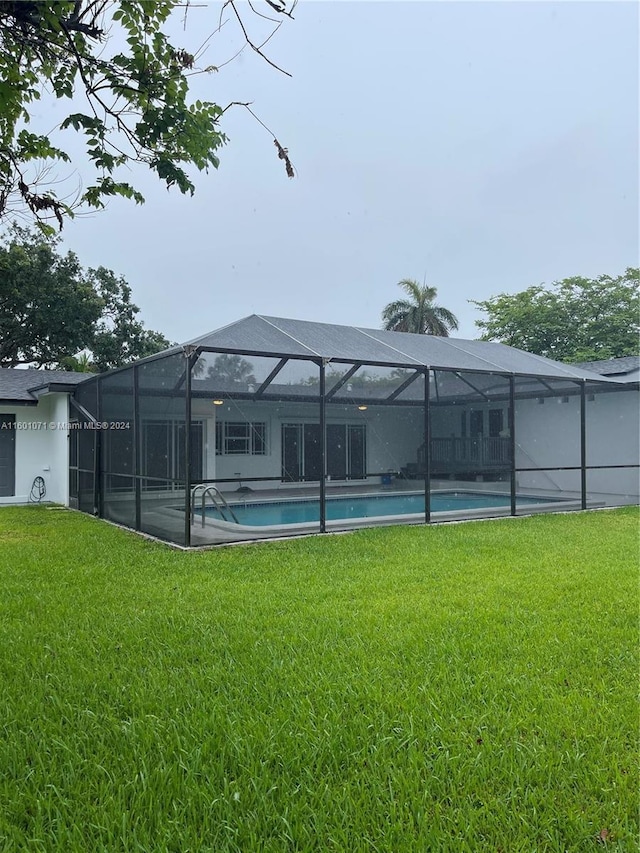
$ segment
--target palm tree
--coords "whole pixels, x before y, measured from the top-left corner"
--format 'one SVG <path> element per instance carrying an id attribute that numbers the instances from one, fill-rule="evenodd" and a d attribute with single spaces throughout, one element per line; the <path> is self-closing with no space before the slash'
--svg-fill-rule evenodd
<path id="1" fill-rule="evenodd" d="M 382 312 L 383 328 L 388 330 L 448 337 L 450 330 L 458 330 L 458 320 L 452 312 L 434 303 L 437 293 L 437 289 L 410 279 L 404 279 L 397 284 L 407 293 L 410 298 L 397 300 L 388 304 Z"/>
<path id="2" fill-rule="evenodd" d="M 74 356 L 68 356 L 61 359 L 58 366 L 58 369 L 66 370 L 75 372 L 90 373 L 98 372 L 97 366 L 92 359 L 91 354 L 85 351 L 82 351 Z"/>

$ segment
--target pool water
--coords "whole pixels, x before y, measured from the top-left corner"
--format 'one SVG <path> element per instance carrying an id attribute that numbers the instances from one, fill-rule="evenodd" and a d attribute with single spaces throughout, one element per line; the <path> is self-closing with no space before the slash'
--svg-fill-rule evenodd
<path id="1" fill-rule="evenodd" d="M 352 519 L 425 513 L 425 498 L 421 493 L 333 497 L 326 500 L 326 520 Z M 231 504 L 239 524 L 253 526 L 272 526 L 319 521 L 319 500 L 305 499 Z M 439 512 L 510 506 L 510 496 L 477 492 L 444 492 L 431 495 L 431 512 Z M 518 505 L 548 503 L 550 498 L 522 497 L 518 496 Z M 220 519 L 220 515 L 216 508 L 210 505 L 205 508 L 206 516 Z"/>

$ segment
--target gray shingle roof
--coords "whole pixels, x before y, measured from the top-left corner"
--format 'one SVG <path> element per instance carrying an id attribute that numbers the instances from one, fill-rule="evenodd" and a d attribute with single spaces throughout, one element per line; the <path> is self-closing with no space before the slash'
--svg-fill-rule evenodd
<path id="1" fill-rule="evenodd" d="M 252 315 L 227 326 L 189 341 L 189 345 L 263 355 L 311 357 L 340 361 L 358 361 L 382 364 L 483 371 L 511 374 L 515 373 L 566 379 L 597 379 L 598 375 L 573 365 L 567 365 L 539 356 L 530 354 L 499 343 L 448 338 L 312 322 L 258 315 Z"/>
<path id="2" fill-rule="evenodd" d="M 30 368 L 26 369 L 8 368 L 0 368 L 0 403 L 19 402 L 25 404 L 37 404 L 37 391 L 45 392 L 49 390 L 72 390 L 76 385 L 90 377 L 90 374 L 56 370 L 48 371 Z"/>
<path id="3" fill-rule="evenodd" d="M 635 355 L 623 357 L 578 363 L 574 366 L 605 376 L 622 376 L 640 369 L 640 356 Z"/>

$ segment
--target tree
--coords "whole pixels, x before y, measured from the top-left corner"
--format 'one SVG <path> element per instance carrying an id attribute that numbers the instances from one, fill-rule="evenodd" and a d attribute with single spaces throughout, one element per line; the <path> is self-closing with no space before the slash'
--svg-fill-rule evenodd
<path id="1" fill-rule="evenodd" d="M 240 385 L 255 384 L 256 380 L 253 374 L 253 365 L 247 360 L 237 355 L 221 354 L 216 357 L 215 361 L 208 369 L 207 374 L 207 378 L 220 382 L 225 388 L 229 385 Z"/>
<path id="2" fill-rule="evenodd" d="M 411 279 L 403 279 L 398 284 L 407 294 L 410 299 L 402 299 L 389 303 L 382 312 L 383 328 L 387 330 L 425 334 L 448 337 L 450 330 L 458 330 L 458 320 L 452 312 L 434 303 L 437 293 L 437 289 L 417 282 Z"/>
<path id="3" fill-rule="evenodd" d="M 483 330 L 482 339 L 496 341 L 559 361 L 574 362 L 613 358 L 638 353 L 640 326 L 640 270 L 628 267 L 624 274 L 616 277 L 602 275 L 595 279 L 574 277 L 555 282 L 548 288 L 538 284 L 516 294 L 500 294 L 485 301 L 472 301 L 488 318 L 476 321 L 477 327 Z"/>
<path id="4" fill-rule="evenodd" d="M 189 102 L 189 78 L 195 74 L 218 71 L 214 66 L 200 68 L 198 64 L 209 38 L 195 54 L 171 44 L 165 31 L 172 12 L 181 7 L 186 19 L 189 3 L 178 0 L 1 0 L 0 5 L 0 218 L 24 206 L 40 227 L 50 232 L 53 216 L 61 229 L 65 216 L 72 216 L 74 205 L 58 198 L 51 188 L 44 191 L 39 186 L 53 164 L 71 160 L 54 135 L 34 133 L 27 129 L 33 102 L 40 99 L 43 90 L 58 99 L 71 99 L 81 94 L 73 106 L 83 105 L 65 117 L 59 130 L 71 128 L 85 136 L 87 157 L 96 172 L 95 180 L 82 193 L 76 204 L 97 208 L 104 206 L 105 197 L 119 195 L 141 202 L 145 199 L 121 174 L 131 163 L 143 163 L 169 186 L 193 195 L 194 185 L 186 170 L 190 165 L 201 171 L 218 167 L 217 151 L 227 140 L 220 128 L 220 119 L 227 108 L 208 101 Z M 265 58 L 259 46 L 252 44 L 234 0 L 224 3 L 235 14 L 248 45 Z M 290 16 L 284 0 L 265 0 L 273 13 Z M 286 151 L 274 137 L 279 156 L 285 160 L 288 175 L 294 173 Z M 38 176 L 30 173 L 35 161 L 45 163 Z"/>
<path id="5" fill-rule="evenodd" d="M 70 356 L 63 359 L 60 363 L 60 367 L 66 370 L 83 373 L 93 373 L 97 372 L 97 368 L 90 354 L 86 352 L 82 352 L 75 356 Z"/>
<path id="6" fill-rule="evenodd" d="M 14 226 L 7 246 L 0 246 L 0 367 L 13 367 L 24 365 L 47 367 L 60 366 L 75 370 L 74 356 L 87 367 L 90 352 L 95 369 L 104 370 L 167 348 L 170 344 L 161 334 L 145 329 L 137 317 L 140 309 L 131 302 L 131 290 L 123 278 L 104 268 L 83 270 L 76 256 L 71 251 L 62 257 L 57 251 L 58 240 Z M 86 350 L 84 359 L 78 355 Z"/>
<path id="7" fill-rule="evenodd" d="M 111 270 L 102 267 L 95 270 L 89 270 L 93 286 L 100 298 L 102 306 L 101 314 L 94 328 L 90 346 L 97 369 L 103 371 L 157 353 L 172 345 L 161 333 L 145 329 L 142 323 L 136 319 L 140 309 L 131 300 L 132 290 L 121 275 L 117 277 Z"/>
<path id="8" fill-rule="evenodd" d="M 71 355 L 83 349 L 91 339 L 93 328 L 101 313 L 101 300 L 72 252 L 61 258 L 55 250 L 55 243 L 20 228 L 13 228 L 8 247 L 0 247 L 0 366 L 6 367 L 33 364 L 39 367 L 53 365 L 66 355 Z"/>

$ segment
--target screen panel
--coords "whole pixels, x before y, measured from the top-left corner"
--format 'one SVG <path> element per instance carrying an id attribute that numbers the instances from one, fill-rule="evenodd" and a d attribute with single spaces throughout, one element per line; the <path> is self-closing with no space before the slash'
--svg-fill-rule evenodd
<path id="1" fill-rule="evenodd" d="M 430 424 L 431 520 L 493 516 L 511 514 L 512 441 L 511 437 L 510 388 L 508 377 L 491 373 L 435 370 L 430 384 L 431 414 Z"/>
<path id="2" fill-rule="evenodd" d="M 191 534 L 192 543 L 211 544 L 287 536 L 320 531 L 320 484 L 323 477 L 319 365 L 309 360 L 266 358 L 238 354 L 232 362 L 215 353 L 203 353 L 198 360 L 191 401 L 192 427 L 200 423 L 202 454 L 200 477 L 196 477 L 192 458 L 192 481 L 196 491 L 192 499 Z M 191 448 L 197 443 L 192 434 Z"/>
<path id="3" fill-rule="evenodd" d="M 186 515 L 190 497 L 186 493 L 186 472 L 184 464 L 186 411 L 186 374 L 189 360 L 183 352 L 138 365 L 138 426 L 140 513 L 140 530 L 178 544 L 186 544 Z"/>
<path id="4" fill-rule="evenodd" d="M 621 506 L 639 503 L 640 459 L 640 408 L 638 404 L 638 390 L 596 382 L 585 384 L 586 434 L 587 494 L 589 506 Z"/>
<path id="5" fill-rule="evenodd" d="M 541 379 L 528 379 L 525 391 L 522 384 L 516 384 L 515 420 L 516 454 L 516 475 L 518 487 L 518 510 L 526 511 L 529 496 L 547 497 L 551 506 L 557 506 L 559 501 L 566 501 L 566 509 L 575 508 L 575 502 L 580 499 L 581 437 L 581 418 L 580 385 L 563 380 Z"/>

